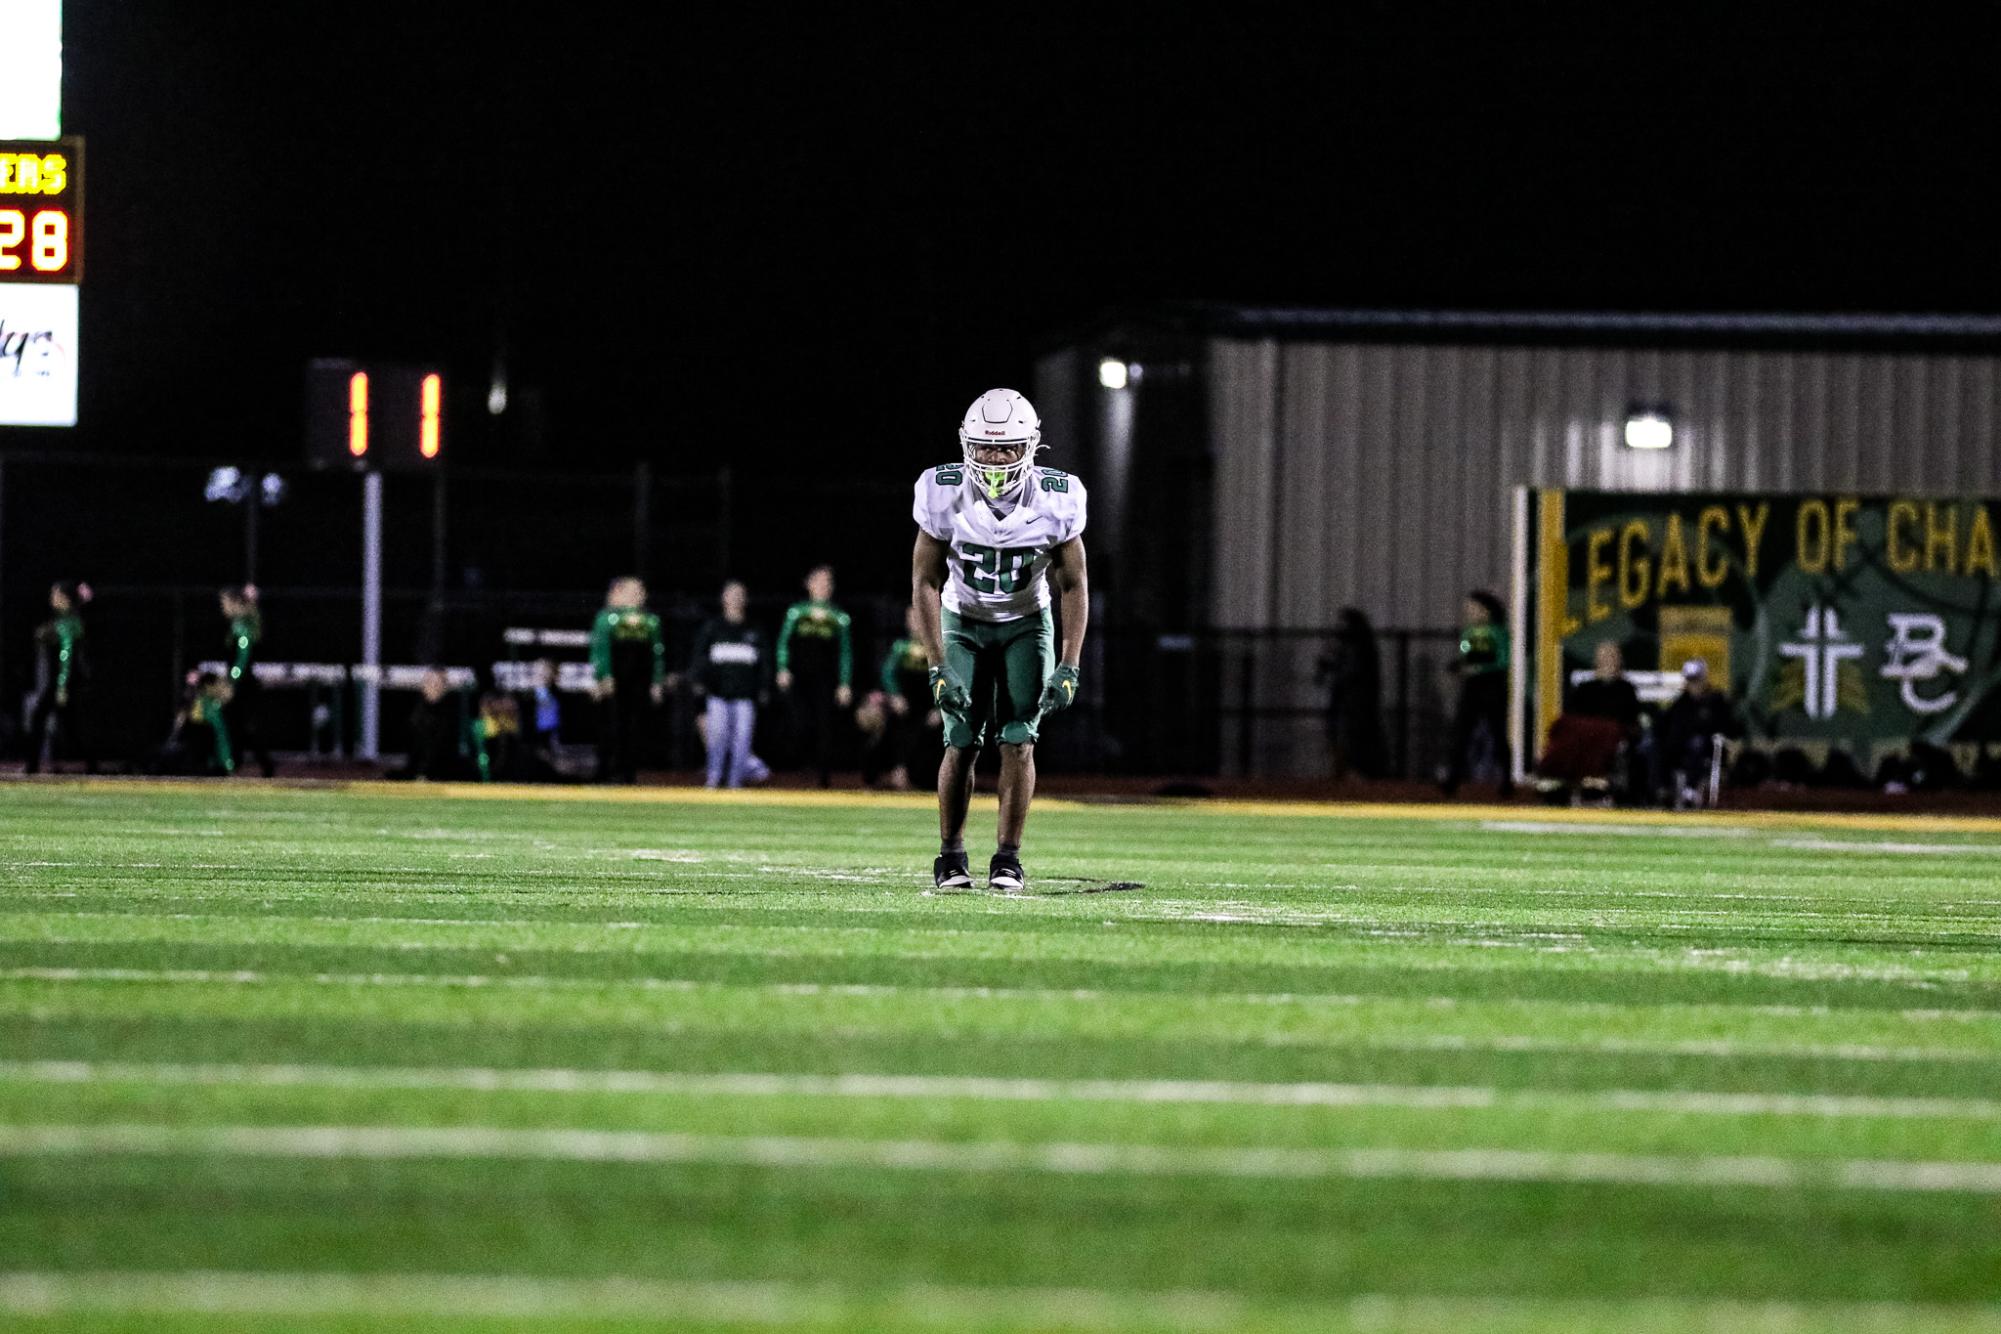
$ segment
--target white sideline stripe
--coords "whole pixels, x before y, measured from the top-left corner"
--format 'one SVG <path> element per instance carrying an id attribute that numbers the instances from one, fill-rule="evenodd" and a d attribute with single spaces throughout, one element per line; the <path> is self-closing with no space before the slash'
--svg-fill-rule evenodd
<path id="1" fill-rule="evenodd" d="M 2001 1195 L 2001 1162 L 1783 1158 L 1768 1156 L 1647 1155 L 1508 1150 L 1319 1149 L 854 1139 L 825 1137 L 741 1136 L 555 1128 L 348 1126 L 168 1126 L 137 1124 L 0 1126 L 0 1157 L 114 1154 L 364 1160 L 463 1159 L 595 1163 L 734 1165 L 781 1169 L 833 1168 L 990 1173 L 1027 1171 L 1080 1176 L 1153 1176 L 1304 1180 L 1341 1178 L 1893 1191 Z"/>
<path id="2" fill-rule="evenodd" d="M 715 979 L 660 978 L 647 976 L 603 977 L 536 974 L 274 973 L 260 970 L 154 969 L 112 967 L 31 966 L 0 969 L 0 981 L 266 985 L 309 984 L 319 986 L 611 991 L 724 992 L 754 991 L 772 995 L 874 997 L 917 995 L 955 999 L 1102 1001 L 1117 998 L 1199 999 L 1207 1004 L 1361 1006 L 1372 1004 L 1454 1006 L 1487 1002 L 1448 995 L 1369 995 L 1356 993 L 1280 992 L 1163 993 L 1085 988 L 1027 988 L 879 983 L 741 983 Z M 1836 1008 L 1824 1005 L 1696 1003 L 1642 1006 L 1636 1003 L 1508 997 L 1497 1004 L 1540 1006 L 1572 1012 L 1626 1013 L 1637 1009 L 1722 1008 L 1737 1014 L 1789 1018 L 1834 1016 Z M 1857 1011 L 1915 1022 L 1980 1023 L 2001 1019 L 2001 1008 L 1970 1007 Z"/>
<path id="3" fill-rule="evenodd" d="M 734 1324 L 773 1325 L 832 1319 L 857 1305 L 928 1323 L 958 1323 L 970 1318 L 1039 1327 L 1050 1320 L 1107 1328 L 1148 1327 L 1164 1322 L 1187 1328 L 1223 1328 L 1237 1324 L 1250 1310 L 1242 1297 L 1217 1292 L 955 1287 L 916 1285 L 879 1294 L 851 1294 L 831 1285 L 749 1280 L 657 1280 L 631 1277 L 575 1278 L 520 1275 L 185 1272 L 0 1273 L 0 1311 L 23 1315 L 119 1310 L 185 1314 L 469 1318 L 544 1318 L 582 1315 L 654 1320 L 670 1312 L 678 1319 Z"/>
<path id="4" fill-rule="evenodd" d="M 1571 1328 L 1616 1328 L 1631 1320 L 1643 1328 L 1797 1332 L 1829 1320 L 1987 1322 L 1991 1306 L 1874 1302 L 1802 1303 L 1660 1298 L 1615 1299 L 1360 1294 L 1321 1305 L 1293 1300 L 1269 1304 L 1221 1291 L 946 1286 L 926 1284 L 860 1291 L 779 1280 L 665 1280 L 620 1276 L 589 1278 L 511 1274 L 476 1274 L 177 1271 L 0 1271 L 0 1312 L 20 1317 L 119 1311 L 179 1315 L 359 1316 L 381 1318 L 614 1318 L 656 1320 L 669 1311 L 682 1320 L 767 1326 L 855 1318 L 859 1312 L 882 1321 L 913 1322 L 957 1330 L 977 1322 L 981 1327 L 1223 1330 L 1240 1328 L 1257 1317 L 1289 1318 L 1288 1327 L 1390 1329 L 1414 1320 L 1427 1328 L 1476 1328 L 1536 1316 Z"/>
<path id="5" fill-rule="evenodd" d="M 2001 1100 L 1687 1091 L 1514 1089 L 1496 1087 L 1170 1080 L 1072 1080 L 914 1075 L 654 1072 L 650 1071 L 531 1068 L 102 1063 L 67 1061 L 0 1061 L 0 1083 L 83 1084 L 122 1083 L 280 1088 L 763 1097 L 811 1097 L 1146 1104 L 1215 1104 L 1281 1107 L 1447 1109 L 1571 1109 L 1710 1115 L 1971 1119 L 2001 1120 Z"/>

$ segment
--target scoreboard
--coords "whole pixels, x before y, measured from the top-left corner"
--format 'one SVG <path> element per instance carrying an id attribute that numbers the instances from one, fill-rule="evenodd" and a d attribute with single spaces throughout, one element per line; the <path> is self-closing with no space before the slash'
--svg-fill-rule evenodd
<path id="1" fill-rule="evenodd" d="M 0 141 L 0 281 L 80 283 L 82 270 L 82 145 L 76 138 L 52 142 Z"/>
<path id="2" fill-rule="evenodd" d="M 84 266 L 83 223 L 83 140 L 71 137 L 54 140 L 0 141 L 0 425 L 72 426 L 76 422 L 78 297 Z"/>

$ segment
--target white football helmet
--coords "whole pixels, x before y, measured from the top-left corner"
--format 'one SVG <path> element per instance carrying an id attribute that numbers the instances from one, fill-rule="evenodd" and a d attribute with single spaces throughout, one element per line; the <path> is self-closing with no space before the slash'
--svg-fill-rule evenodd
<path id="1" fill-rule="evenodd" d="M 988 390 L 971 404 L 958 431 L 967 472 L 990 499 L 998 499 L 1020 488 L 1028 475 L 1041 441 L 1040 420 L 1032 404 L 1017 391 L 1005 388 Z M 979 462 L 974 452 L 978 446 L 1019 446 L 1020 454 L 1013 462 L 999 465 Z"/>

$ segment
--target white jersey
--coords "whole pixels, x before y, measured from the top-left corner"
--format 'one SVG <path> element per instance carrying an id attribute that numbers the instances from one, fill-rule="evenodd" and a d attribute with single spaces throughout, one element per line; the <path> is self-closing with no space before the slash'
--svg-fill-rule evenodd
<path id="1" fill-rule="evenodd" d="M 921 530 L 949 546 L 948 579 L 942 594 L 943 607 L 971 619 L 1009 622 L 1040 611 L 1050 604 L 1046 573 L 1054 548 L 1081 533 L 1086 525 L 1086 490 L 1078 478 L 1053 469 L 1031 468 L 1017 503 L 1005 513 L 996 512 L 971 481 L 963 464 L 953 463 L 926 470 L 916 482 L 913 516 Z"/>

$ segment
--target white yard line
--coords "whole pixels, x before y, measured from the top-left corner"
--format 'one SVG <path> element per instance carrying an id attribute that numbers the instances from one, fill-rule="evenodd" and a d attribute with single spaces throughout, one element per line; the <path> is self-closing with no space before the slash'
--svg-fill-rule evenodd
<path id="1" fill-rule="evenodd" d="M 1379 1050 L 1679 1056 L 1726 1059 L 1763 1058 L 1855 1062 L 1935 1062 L 2001 1065 L 2001 1054 L 1991 1050 L 1931 1047 L 1902 1044 L 1836 1043 L 1823 1044 L 1725 1039 L 1553 1038 L 1516 1034 L 1468 1035 L 1434 1034 L 1399 1038 L 1371 1038 L 1350 1044 Z M 1296 1045 L 1275 1041 L 1270 1045 Z"/>
<path id="2" fill-rule="evenodd" d="M 1810 851 L 1834 851 L 1873 854 L 1936 855 L 2001 855 L 2001 846 L 1989 844 L 1929 843 L 1902 841 L 1855 841 L 1830 839 L 1822 837 L 1773 838 L 1770 845 L 1775 848 Z"/>
<path id="3" fill-rule="evenodd" d="M 109 983 L 189 985 L 312 986 L 601 991 L 756 992 L 775 995 L 871 997 L 920 996 L 954 999 L 1045 1001 L 1107 1001 L 1115 999 L 1198 1000 L 1207 1005 L 1359 1007 L 1369 1005 L 1399 1005 L 1450 1008 L 1488 1004 L 1542 1008 L 1572 1013 L 1627 1014 L 1638 1010 L 1723 1009 L 1739 1015 L 1785 1018 L 1826 1018 L 1840 1012 L 1832 1006 L 1779 1004 L 1732 1005 L 1725 1002 L 1666 1002 L 1644 1006 L 1634 1003 L 1536 998 L 1507 998 L 1491 1002 L 1449 995 L 1386 995 L 1327 992 L 1163 992 L 1085 988 L 1011 988 L 887 983 L 739 982 L 642 976 L 602 977 L 535 974 L 294 973 L 244 969 L 161 969 L 51 966 L 0 969 L 0 982 Z M 1976 1024 L 2001 1019 L 2001 1009 L 1967 1007 L 1856 1011 L 1910 1022 Z"/>
<path id="4" fill-rule="evenodd" d="M 709 1097 L 820 1097 L 874 1099 L 934 1099 L 1041 1103 L 1198 1104 L 1330 1108 L 1597 1110 L 1724 1116 L 1784 1116 L 2001 1120 L 2001 1100 L 1619 1089 L 1577 1090 L 1311 1082 L 1295 1083 L 1193 1080 L 1073 1080 L 934 1075 L 715 1073 L 533 1068 L 99 1063 L 62 1061 L 0 1061 L 0 1083 L 81 1084 L 137 1083 L 175 1086 L 643 1095 Z"/>
<path id="5" fill-rule="evenodd" d="M 1486 820 L 1465 827 L 1494 832 L 1545 835 L 1596 835 L 1628 837 L 1700 839 L 1721 838 L 1748 838 L 1759 832 L 1750 828 L 1706 825 L 1677 826 L 1665 825 L 1644 825 L 1508 819 L 1504 820 Z"/>
<path id="6" fill-rule="evenodd" d="M 1100 999 L 1106 994 L 1092 989 L 1034 989 L 995 987 L 906 986 L 897 984 L 833 983 L 734 983 L 702 979 L 565 976 L 530 974 L 310 973 L 275 973 L 251 970 L 25 967 L 0 970 L 0 982 L 13 981 L 268 985 L 307 984 L 324 986 L 552 990 L 604 990 L 627 989 L 676 992 L 750 990 L 779 995 L 868 997 L 912 994 L 975 999 Z M 1360 1003 L 1364 998 L 1336 995 L 1277 998 L 1344 1004 Z"/>
<path id="7" fill-rule="evenodd" d="M 683 1320 L 732 1325 L 767 1326 L 872 1317 L 878 1321 L 963 1328 L 1229 1330 L 1263 1318 L 1296 1329 L 1469 1329 L 1538 1317 L 1554 1327 L 1729 1330 L 1752 1334 L 1823 1327 L 1830 1320 L 1871 1328 L 2001 1329 L 1992 1306 L 1873 1302 L 1796 1303 L 1664 1298 L 1616 1299 L 1359 1295 L 1320 1305 L 1294 1300 L 1266 1303 L 1224 1291 L 913 1285 L 858 1290 L 779 1280 L 680 1280 L 617 1276 L 595 1278 L 513 1274 L 148 1271 L 0 1272 L 0 1314 L 50 1316 L 89 1312 L 140 1312 L 176 1315 L 470 1319 L 578 1318 L 656 1320 L 666 1311 Z"/>
<path id="8" fill-rule="evenodd" d="M 255 985 L 294 983 L 330 986 L 610 990 L 620 988 L 662 992 L 755 992 L 768 995 L 865 997 L 922 996 L 955 999 L 1102 1001 L 1113 997 L 1154 998 L 1156 993 L 812 983 L 743 984 L 663 978 L 601 979 L 534 976 L 371 974 L 267 974 L 251 970 L 169 970 L 25 968 L 0 971 L 0 981 L 92 982 Z M 2001 1053 L 1991 1049 L 1892 1044 L 1599 1037 L 1551 1038 L 1519 1034 L 1431 1034 L 1396 1037 L 1271 1032 L 1254 1039 L 1268 1047 L 1362 1048 L 1375 1050 L 1688 1056 L 1724 1059 L 1765 1058 L 1861 1062 L 2001 1063 Z M 1211 994 L 1200 998 L 1207 1003 L 1312 1004 L 1349 1007 L 1373 1004 L 1447 1010 L 1483 1004 L 1447 996 L 1369 996 L 1338 994 Z M 1723 1008 L 1735 1014 L 1790 1018 L 1827 1018 L 1837 1012 L 1823 1006 L 1637 1006 L 1603 1002 L 1511 999 L 1494 1004 L 1545 1011 L 1616 1014 L 1684 1008 Z M 1993 1020 L 1997 1012 L 1984 1010 L 1906 1010 L 1860 1012 L 1907 1021 L 1972 1023 Z M 872 1036 L 885 1032 L 860 1027 L 838 1030 L 842 1036 Z"/>
<path id="9" fill-rule="evenodd" d="M 1649 1298 L 1635 1300 L 1359 1295 L 1324 1304 L 1255 1302 L 1241 1294 L 1216 1291 L 915 1285 L 852 1292 L 832 1285 L 758 1280 L 664 1280 L 635 1277 L 578 1278 L 519 1274 L 401 1274 L 87 1271 L 0 1273 L 0 1312 L 26 1317 L 113 1311 L 184 1315 L 353 1316 L 384 1318 L 614 1318 L 653 1320 L 670 1311 L 681 1319 L 732 1325 L 764 1326 L 851 1319 L 857 1316 L 945 1328 L 1045 1328 L 1231 1330 L 1263 1317 L 1299 1329 L 1464 1329 L 1534 1317 L 1573 1328 L 1726 1329 L 1753 1334 L 1814 1328 L 1829 1320 L 1857 1322 L 1870 1328 L 2001 1328 L 1991 1307 L 1882 1302 L 1808 1303 Z"/>
<path id="10" fill-rule="evenodd" d="M 155 1155 L 347 1160 L 482 1160 L 893 1171 L 1304 1180 L 1377 1179 L 1891 1191 L 2001 1195 L 2001 1162 L 1786 1158 L 1771 1156 L 1650 1155 L 1482 1149 L 1452 1150 L 1254 1148 L 1049 1142 L 1029 1143 L 716 1135 L 564 1128 L 349 1126 L 169 1126 L 138 1124 L 0 1125 L 0 1156 Z"/>

